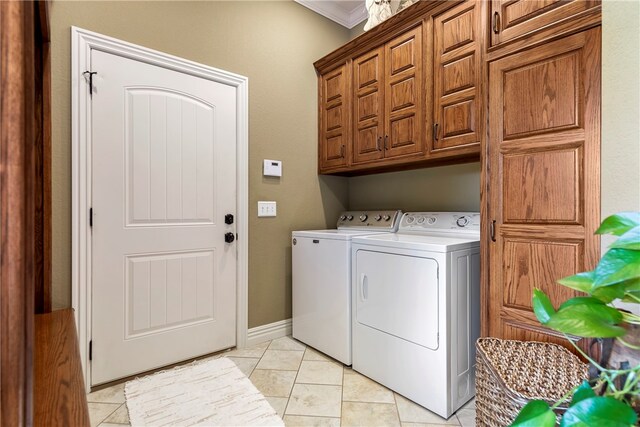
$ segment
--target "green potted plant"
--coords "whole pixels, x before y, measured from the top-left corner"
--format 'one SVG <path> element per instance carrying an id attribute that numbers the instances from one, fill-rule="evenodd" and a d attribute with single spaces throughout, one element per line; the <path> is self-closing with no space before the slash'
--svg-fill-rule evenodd
<path id="1" fill-rule="evenodd" d="M 569 341 L 591 364 L 590 379 L 571 390 L 563 399 L 551 406 L 540 400 L 533 400 L 523 407 L 512 425 L 519 427 L 551 427 L 556 425 L 556 414 L 552 411 L 559 406 L 570 404 L 561 417 L 559 426 L 627 426 L 637 424 L 640 398 L 640 349 L 638 337 L 640 316 L 618 308 L 614 304 L 620 301 L 640 305 L 640 212 L 627 212 L 613 215 L 605 219 L 596 233 L 618 236 L 593 271 L 587 271 L 557 281 L 562 285 L 581 292 L 586 295 L 569 299 L 555 309 L 547 295 L 537 288 L 533 296 L 533 307 L 536 317 L 544 326 L 563 333 Z M 597 362 L 574 343 L 575 337 L 598 339 L 603 342 L 613 343 L 624 351 L 617 351 L 626 361 L 621 364 Z"/>

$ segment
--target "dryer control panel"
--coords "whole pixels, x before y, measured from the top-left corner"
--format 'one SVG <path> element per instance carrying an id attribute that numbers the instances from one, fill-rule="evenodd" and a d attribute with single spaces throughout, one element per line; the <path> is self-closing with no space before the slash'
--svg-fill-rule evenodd
<path id="1" fill-rule="evenodd" d="M 408 212 L 403 214 L 399 226 L 398 232 L 435 232 L 439 231 L 446 232 L 452 232 L 454 231 L 479 233 L 480 227 L 480 214 L 476 212 Z"/>
<path id="2" fill-rule="evenodd" d="M 337 224 L 337 229 L 364 229 L 382 231 L 388 231 L 392 232 L 396 231 L 398 226 L 400 217 L 402 213 L 400 210 L 373 210 L 371 211 L 347 211 L 342 213 L 339 218 Z"/>

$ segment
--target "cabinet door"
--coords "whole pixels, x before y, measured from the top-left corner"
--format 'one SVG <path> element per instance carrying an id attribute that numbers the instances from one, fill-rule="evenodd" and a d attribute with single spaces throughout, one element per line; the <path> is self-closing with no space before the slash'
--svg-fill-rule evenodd
<path id="1" fill-rule="evenodd" d="M 385 109 L 386 121 L 384 141 L 385 149 L 385 158 L 422 154 L 424 150 L 424 143 L 422 135 L 424 110 L 423 106 L 424 102 L 422 94 L 424 81 L 422 58 L 422 27 L 419 26 L 393 39 L 385 45 Z"/>
<path id="2" fill-rule="evenodd" d="M 355 127 L 353 141 L 353 163 L 359 163 L 368 162 L 383 158 L 384 154 L 383 149 L 384 124 L 383 115 L 383 71 L 384 67 L 383 46 L 353 60 L 353 74 L 354 78 L 353 89 Z"/>
<path id="3" fill-rule="evenodd" d="M 494 46 L 543 27 L 588 9 L 600 2 L 596 0 L 491 0 L 491 45 Z"/>
<path id="4" fill-rule="evenodd" d="M 488 335 L 507 339 L 556 341 L 567 345 L 559 334 L 542 328 L 532 312 L 531 302 L 533 290 L 538 287 L 548 294 L 555 307 L 576 293 L 556 283 L 560 278 L 594 268 L 599 256 L 599 238 L 593 234 L 599 224 L 600 192 L 600 28 L 595 28 L 492 62 L 489 67 L 489 89 L 490 115 L 488 151 L 489 203 L 489 220 L 495 220 L 495 241 L 489 243 L 489 282 Z"/>
<path id="5" fill-rule="evenodd" d="M 482 113 L 480 98 L 481 58 L 480 59 L 479 1 L 467 1 L 434 17 L 434 119 L 429 151 L 430 155 L 445 155 L 479 153 L 479 129 Z"/>
<path id="6" fill-rule="evenodd" d="M 349 130 L 349 112 L 347 96 L 348 86 L 347 67 L 344 65 L 332 71 L 320 76 L 320 124 L 319 147 L 319 172 L 347 166 L 347 145 Z"/>

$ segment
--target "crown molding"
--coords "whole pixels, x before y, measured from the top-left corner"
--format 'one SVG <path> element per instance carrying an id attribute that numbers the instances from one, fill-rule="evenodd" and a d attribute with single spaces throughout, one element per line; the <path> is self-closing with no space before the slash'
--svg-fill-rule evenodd
<path id="1" fill-rule="evenodd" d="M 349 29 L 354 27 L 369 17 L 368 16 L 365 6 L 364 1 L 349 11 L 345 10 L 343 7 L 339 6 L 340 0 L 294 0 L 294 1 L 335 22 Z"/>

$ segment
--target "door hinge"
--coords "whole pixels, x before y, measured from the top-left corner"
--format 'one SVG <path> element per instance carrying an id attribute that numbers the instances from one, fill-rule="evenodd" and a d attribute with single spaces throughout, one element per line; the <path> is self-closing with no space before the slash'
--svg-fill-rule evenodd
<path id="1" fill-rule="evenodd" d="M 93 90 L 93 75 L 97 74 L 97 72 L 87 71 L 86 71 L 82 73 L 84 74 L 82 75 L 88 75 L 89 77 L 89 93 L 91 98 L 92 98 Z"/>
<path id="2" fill-rule="evenodd" d="M 89 226 L 92 227 L 93 225 L 93 210 L 91 207 L 89 210 Z"/>
<path id="3" fill-rule="evenodd" d="M 92 340 L 90 340 L 89 345 L 89 359 L 91 362 L 92 358 Z"/>

